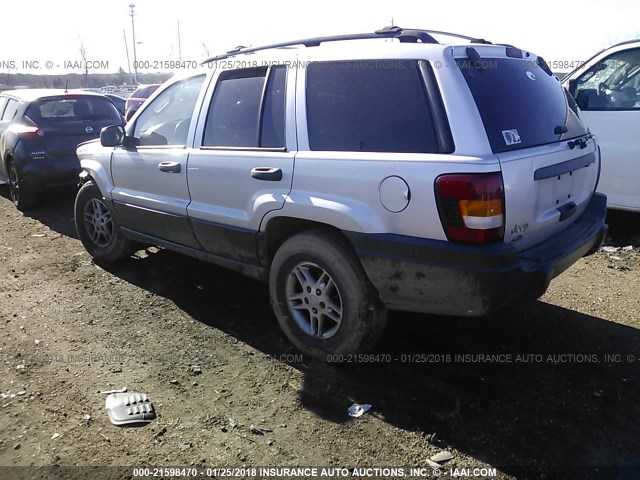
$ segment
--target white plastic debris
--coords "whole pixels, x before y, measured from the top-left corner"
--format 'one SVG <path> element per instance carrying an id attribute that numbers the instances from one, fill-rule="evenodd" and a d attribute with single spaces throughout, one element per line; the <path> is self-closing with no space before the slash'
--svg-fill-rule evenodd
<path id="1" fill-rule="evenodd" d="M 607 246 L 603 246 L 601 249 L 605 252 L 610 253 L 614 253 L 618 252 L 618 248 L 617 247 Z"/>
<path id="2" fill-rule="evenodd" d="M 62 435 L 56 432 L 52 435 L 51 440 L 55 440 L 61 437 Z"/>
<path id="3" fill-rule="evenodd" d="M 634 247 L 632 245 L 628 245 L 624 247 L 623 246 L 622 250 L 625 251 L 629 252 L 634 251 Z"/>
<path id="4" fill-rule="evenodd" d="M 355 403 L 349 407 L 348 410 L 348 414 L 350 417 L 357 418 L 361 416 L 365 413 L 371 409 L 372 405 L 368 404 L 359 404 Z"/>
<path id="5" fill-rule="evenodd" d="M 106 394 L 108 395 L 114 393 L 126 393 L 127 391 L 127 387 L 121 387 L 123 388 L 110 390 L 99 392 L 102 394 Z"/>
<path id="6" fill-rule="evenodd" d="M 437 454 L 433 455 L 430 459 L 432 461 L 438 463 L 442 463 L 450 460 L 454 458 L 454 457 L 450 452 L 446 451 L 442 451 Z"/>

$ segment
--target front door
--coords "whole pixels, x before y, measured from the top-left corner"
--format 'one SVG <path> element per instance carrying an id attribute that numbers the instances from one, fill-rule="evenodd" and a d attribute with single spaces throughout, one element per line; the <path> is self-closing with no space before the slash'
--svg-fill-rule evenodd
<path id="1" fill-rule="evenodd" d="M 187 209 L 190 199 L 187 183 L 187 139 L 195 107 L 205 76 L 200 75 L 175 82 L 153 99 L 143 110 L 132 125 L 127 127 L 127 134 L 134 137 L 135 146 L 114 148 L 111 167 L 113 180 L 112 195 L 122 226 L 159 239 L 190 247 L 197 247 L 187 216 Z"/>
<path id="2" fill-rule="evenodd" d="M 598 139 L 602 154 L 602 168 L 598 191 L 607 194 L 609 207 L 640 210 L 640 195 L 637 185 L 640 173 L 640 49 L 632 48 L 619 51 L 604 57 L 577 78 L 575 96 L 591 131 Z"/>

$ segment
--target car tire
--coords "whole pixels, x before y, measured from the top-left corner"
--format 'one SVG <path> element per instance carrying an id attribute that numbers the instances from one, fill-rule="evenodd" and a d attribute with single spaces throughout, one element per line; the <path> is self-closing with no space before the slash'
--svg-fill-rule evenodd
<path id="1" fill-rule="evenodd" d="M 14 161 L 9 161 L 7 164 L 7 172 L 10 198 L 18 210 L 24 211 L 35 206 L 37 202 L 37 196 L 25 183 L 19 170 Z"/>
<path id="2" fill-rule="evenodd" d="M 340 360 L 334 356 L 365 352 L 371 349 L 379 339 L 386 324 L 387 313 L 360 263 L 344 240 L 338 236 L 324 231 L 311 231 L 298 234 L 285 241 L 275 254 L 271 267 L 269 280 L 272 305 L 280 326 L 291 342 L 302 352 L 318 360 L 327 361 Z"/>
<path id="3" fill-rule="evenodd" d="M 92 181 L 88 181 L 79 190 L 75 200 L 74 213 L 76 229 L 82 243 L 91 256 L 97 259 L 112 262 L 120 260 L 129 256 L 134 253 L 136 244 L 131 240 L 124 238 L 118 227 L 116 218 L 110 204 L 103 196 L 99 189 Z"/>

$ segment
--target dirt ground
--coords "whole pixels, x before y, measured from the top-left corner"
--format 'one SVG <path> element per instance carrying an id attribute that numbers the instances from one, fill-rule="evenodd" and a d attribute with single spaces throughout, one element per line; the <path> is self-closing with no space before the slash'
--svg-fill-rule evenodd
<path id="1" fill-rule="evenodd" d="M 369 362 L 325 365 L 300 357 L 284 338 L 271 311 L 267 286 L 240 275 L 153 247 L 118 265 L 94 263 L 77 239 L 72 219 L 73 194 L 51 197 L 43 207 L 23 215 L 9 201 L 6 187 L 0 185 L 0 453 L 0 478 L 74 476 L 78 478 L 133 477 L 132 466 L 182 467 L 217 467 L 312 466 L 346 468 L 351 479 L 354 467 L 402 467 L 406 478 L 410 467 L 429 467 L 428 458 L 446 450 L 454 456 L 439 472 L 443 478 L 640 478 L 640 215 L 613 215 L 610 246 L 635 245 L 635 250 L 610 248 L 580 261 L 556 280 L 541 300 L 482 319 L 452 318 L 391 312 L 385 337 Z M 121 428 L 110 425 L 101 391 L 127 386 L 129 391 L 149 394 L 159 418 L 143 428 Z M 371 404 L 373 408 L 358 419 L 348 417 L 347 409 L 353 402 Z M 14 468 L 8 466 L 120 466 L 124 469 Z M 356 471 L 362 477 L 401 476 L 399 472 Z M 223 478 L 230 472 L 207 472 Z M 252 476 L 238 469 L 237 476 Z"/>

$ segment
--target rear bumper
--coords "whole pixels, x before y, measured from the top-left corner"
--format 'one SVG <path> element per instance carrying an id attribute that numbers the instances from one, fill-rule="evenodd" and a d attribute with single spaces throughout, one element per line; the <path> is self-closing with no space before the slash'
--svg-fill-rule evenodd
<path id="1" fill-rule="evenodd" d="M 36 191 L 41 190 L 77 186 L 81 170 L 80 163 L 76 156 L 70 156 L 68 157 L 57 157 L 55 158 L 47 157 L 40 159 L 30 159 L 21 166 L 23 182 L 31 189 Z"/>
<path id="2" fill-rule="evenodd" d="M 344 232 L 352 243 L 372 284 L 377 288 L 381 299 L 388 308 L 428 313 L 473 316 L 480 316 L 516 303 L 539 298 L 546 290 L 551 280 L 568 268 L 580 258 L 595 253 L 605 239 L 608 228 L 605 223 L 606 209 L 606 196 L 596 193 L 580 219 L 558 235 L 532 248 L 520 252 L 510 245 L 502 244 L 485 247 L 476 247 L 390 234 L 365 234 Z"/>

